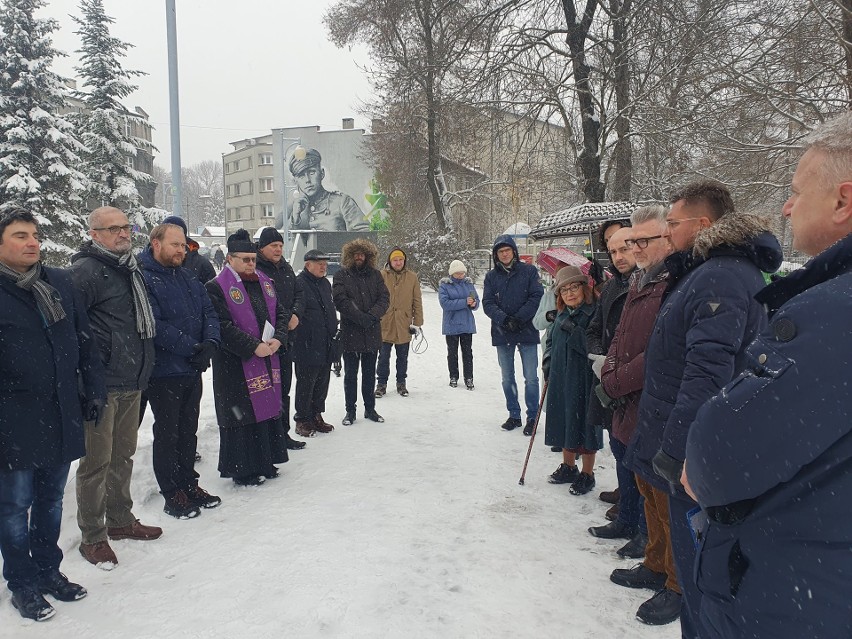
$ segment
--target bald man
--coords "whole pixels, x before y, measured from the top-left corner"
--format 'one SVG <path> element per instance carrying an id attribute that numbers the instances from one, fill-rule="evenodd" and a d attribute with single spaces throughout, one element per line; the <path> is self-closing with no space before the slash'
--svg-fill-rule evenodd
<path id="1" fill-rule="evenodd" d="M 102 569 L 112 569 L 118 562 L 108 540 L 130 539 L 151 541 L 163 534 L 160 528 L 141 524 L 132 511 L 130 484 L 137 440 L 140 393 L 146 388 L 154 363 L 154 319 L 142 276 L 131 250 L 131 226 L 125 213 L 115 207 L 100 207 L 89 215 L 89 240 L 83 242 L 80 251 L 72 257 L 70 271 L 76 289 L 81 295 L 106 373 L 107 402 L 99 421 L 85 422 L 86 456 L 81 460 L 76 477 L 78 512 L 77 517 L 82 536 L 80 552 L 87 561 Z"/>

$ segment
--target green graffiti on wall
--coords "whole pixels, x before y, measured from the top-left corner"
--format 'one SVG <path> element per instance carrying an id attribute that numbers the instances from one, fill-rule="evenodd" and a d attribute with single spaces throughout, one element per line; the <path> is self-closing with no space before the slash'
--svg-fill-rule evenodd
<path id="1" fill-rule="evenodd" d="M 390 216 L 387 207 L 387 197 L 384 193 L 380 191 L 378 183 L 374 178 L 370 182 L 371 192 L 364 196 L 370 206 L 370 210 L 365 216 L 369 222 L 371 231 L 385 231 L 389 229 L 390 223 Z"/>

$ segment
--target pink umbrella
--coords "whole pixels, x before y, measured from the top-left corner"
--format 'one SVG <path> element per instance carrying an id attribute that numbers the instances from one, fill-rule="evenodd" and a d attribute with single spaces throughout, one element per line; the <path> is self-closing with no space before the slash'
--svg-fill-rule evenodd
<path id="1" fill-rule="evenodd" d="M 590 270 L 592 266 L 592 262 L 587 258 L 563 246 L 557 246 L 540 251 L 536 260 L 539 265 L 553 277 L 555 277 L 557 270 L 564 265 L 572 265 L 578 267 L 589 279 L 589 285 L 595 287 L 595 281 L 590 275 Z M 608 272 L 604 271 L 607 278 L 611 275 Z"/>

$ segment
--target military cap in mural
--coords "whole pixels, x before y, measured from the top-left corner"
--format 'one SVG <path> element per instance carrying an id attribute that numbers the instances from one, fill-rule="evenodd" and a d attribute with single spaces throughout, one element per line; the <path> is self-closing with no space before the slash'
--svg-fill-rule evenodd
<path id="1" fill-rule="evenodd" d="M 288 164 L 290 172 L 293 176 L 297 176 L 309 168 L 321 165 L 321 155 L 316 149 L 299 146 L 294 149 Z"/>

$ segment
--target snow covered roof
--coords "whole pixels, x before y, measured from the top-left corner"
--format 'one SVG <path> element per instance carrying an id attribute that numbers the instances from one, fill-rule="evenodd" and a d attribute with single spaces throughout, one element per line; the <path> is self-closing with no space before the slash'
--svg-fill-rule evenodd
<path id="1" fill-rule="evenodd" d="M 563 210 L 548 214 L 541 218 L 531 230 L 529 236 L 536 240 L 547 238 L 581 236 L 596 232 L 602 222 L 612 219 L 628 219 L 637 206 L 634 202 L 616 202 L 586 203 L 577 205 Z"/>
<path id="2" fill-rule="evenodd" d="M 204 236 L 213 237 L 224 237 L 226 233 L 226 227 L 212 226 L 205 226 L 200 230 L 200 235 Z"/>

